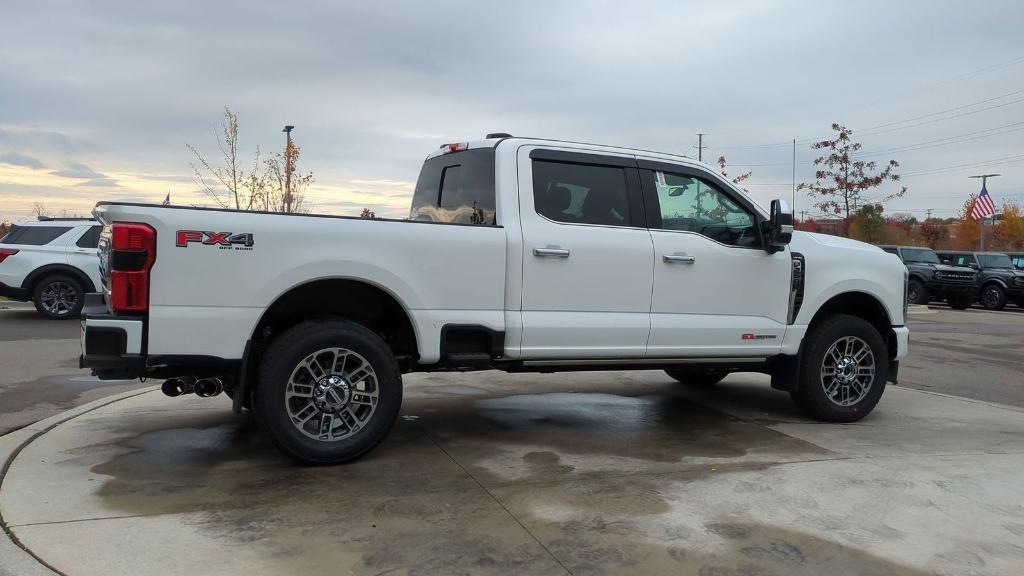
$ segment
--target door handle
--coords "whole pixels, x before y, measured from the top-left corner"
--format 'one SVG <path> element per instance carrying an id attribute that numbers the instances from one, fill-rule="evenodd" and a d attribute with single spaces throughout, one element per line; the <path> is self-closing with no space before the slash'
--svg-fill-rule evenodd
<path id="1" fill-rule="evenodd" d="M 534 248 L 533 251 L 534 255 L 538 257 L 545 257 L 568 258 L 570 255 L 570 250 L 561 248 L 557 246 L 548 246 L 543 248 Z"/>
<path id="2" fill-rule="evenodd" d="M 663 261 L 667 263 L 672 263 L 695 264 L 695 257 L 689 255 L 681 254 L 675 253 L 677 254 L 667 254 L 663 255 Z"/>
<path id="3" fill-rule="evenodd" d="M 89 254 L 90 252 L 89 250 L 83 249 L 78 249 L 74 250 L 75 253 L 84 254 Z"/>

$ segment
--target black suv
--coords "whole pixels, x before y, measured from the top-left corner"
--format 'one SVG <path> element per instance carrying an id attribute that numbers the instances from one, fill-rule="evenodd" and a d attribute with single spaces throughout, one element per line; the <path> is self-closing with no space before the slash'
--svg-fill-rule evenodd
<path id="1" fill-rule="evenodd" d="M 942 264 L 936 252 L 926 247 L 916 247 L 884 245 L 879 247 L 887 252 L 897 255 L 905 264 L 909 272 L 908 302 L 918 304 L 926 304 L 933 300 L 946 300 L 951 307 L 958 309 L 967 309 L 977 296 L 978 282 L 978 274 L 972 268 Z"/>
<path id="2" fill-rule="evenodd" d="M 980 286 L 979 299 L 982 305 L 988 310 L 999 310 L 1003 308 L 1008 300 L 1012 300 L 1019 306 L 1024 307 L 1024 273 L 1015 270 L 1012 262 L 1008 255 L 1001 253 L 979 252 L 940 251 L 939 255 L 941 260 L 945 263 L 958 266 L 967 266 L 980 272 L 979 282 Z"/>

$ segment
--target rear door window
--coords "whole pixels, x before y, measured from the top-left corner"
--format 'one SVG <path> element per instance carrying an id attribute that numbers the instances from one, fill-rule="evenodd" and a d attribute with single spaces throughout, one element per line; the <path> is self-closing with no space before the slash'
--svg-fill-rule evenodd
<path id="1" fill-rule="evenodd" d="M 630 226 L 630 218 L 627 181 L 624 168 L 620 167 L 579 164 L 542 160 L 532 160 L 534 202 L 537 213 L 551 220 L 558 222 L 612 226 Z"/>
<path id="2" fill-rule="evenodd" d="M 97 248 L 102 226 L 92 226 L 77 240 L 76 245 L 82 248 Z"/>
<path id="3" fill-rule="evenodd" d="M 3 239 L 0 243 L 4 244 L 31 245 L 40 246 L 48 244 L 65 233 L 69 231 L 72 227 L 62 226 L 14 226 L 8 234 Z"/>
<path id="4" fill-rule="evenodd" d="M 423 166 L 415 188 L 410 214 L 410 220 L 461 224 L 496 225 L 496 212 L 494 158 L 494 148 L 481 148 L 446 154 L 428 159 Z"/>

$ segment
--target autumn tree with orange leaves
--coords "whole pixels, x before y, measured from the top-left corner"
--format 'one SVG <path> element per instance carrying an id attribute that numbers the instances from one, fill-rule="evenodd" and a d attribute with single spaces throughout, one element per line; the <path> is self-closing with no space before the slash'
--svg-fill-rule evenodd
<path id="1" fill-rule="evenodd" d="M 979 244 L 980 234 L 979 221 L 971 217 L 971 214 L 978 197 L 976 193 L 971 193 L 968 198 L 964 202 L 957 220 L 952 227 L 952 235 L 954 238 L 954 245 L 959 249 L 974 250 Z"/>
<path id="2" fill-rule="evenodd" d="M 878 172 L 876 162 L 858 159 L 858 152 L 862 146 L 851 139 L 853 131 L 835 122 L 831 128 L 837 133 L 835 138 L 820 141 L 811 145 L 812 149 L 826 151 L 824 155 L 813 160 L 816 167 L 814 183 L 800 183 L 797 190 L 806 190 L 809 197 L 816 200 L 814 206 L 825 213 L 844 214 L 844 235 L 848 237 L 851 215 L 865 204 L 881 205 L 890 200 L 903 196 L 907 190 L 904 185 L 897 191 L 869 199 L 864 197 L 867 191 L 880 186 L 887 181 L 898 182 L 901 177 L 894 171 L 900 164 L 895 160 L 891 160 Z"/>

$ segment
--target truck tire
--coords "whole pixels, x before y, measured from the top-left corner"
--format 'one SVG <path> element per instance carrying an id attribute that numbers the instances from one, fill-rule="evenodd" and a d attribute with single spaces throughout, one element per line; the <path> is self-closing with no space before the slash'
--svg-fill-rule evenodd
<path id="1" fill-rule="evenodd" d="M 927 304 L 930 298 L 928 289 L 924 283 L 917 279 L 913 279 L 909 281 L 908 290 L 908 299 L 911 304 Z"/>
<path id="2" fill-rule="evenodd" d="M 812 327 L 804 339 L 806 348 L 803 352 L 798 389 L 790 393 L 798 406 L 811 417 L 828 422 L 851 422 L 859 420 L 871 412 L 880 399 L 887 381 L 888 358 L 886 345 L 876 328 L 864 319 L 852 315 L 838 314 L 826 318 Z"/>
<path id="3" fill-rule="evenodd" d="M 730 373 L 726 370 L 710 369 L 706 370 L 679 368 L 665 369 L 666 374 L 679 382 L 684 384 L 704 387 L 711 386 L 718 383 Z"/>
<path id="4" fill-rule="evenodd" d="M 1004 289 L 997 284 L 992 283 L 983 287 L 979 298 L 983 307 L 988 310 L 1001 310 L 1005 307 L 1006 301 L 1006 294 Z"/>
<path id="5" fill-rule="evenodd" d="M 74 318 L 79 318 L 84 302 L 84 289 L 81 282 L 72 276 L 58 274 L 43 278 L 37 282 L 33 291 L 32 300 L 38 312 L 47 318 L 63 320 Z"/>
<path id="6" fill-rule="evenodd" d="M 401 372 L 390 350 L 379 336 L 361 325 L 345 320 L 318 320 L 305 322 L 289 329 L 271 343 L 261 363 L 260 380 L 254 397 L 256 418 L 267 430 L 271 439 L 282 451 L 300 461 L 311 464 L 333 464 L 352 460 L 371 450 L 385 438 L 397 418 L 402 400 Z"/>
<path id="7" fill-rule="evenodd" d="M 947 302 L 951 308 L 959 310 L 963 310 L 969 308 L 972 302 L 972 298 L 970 296 L 962 295 L 952 296 L 947 298 Z"/>

